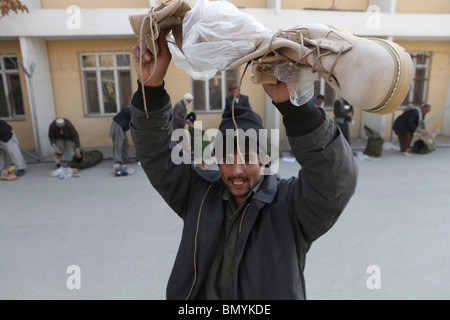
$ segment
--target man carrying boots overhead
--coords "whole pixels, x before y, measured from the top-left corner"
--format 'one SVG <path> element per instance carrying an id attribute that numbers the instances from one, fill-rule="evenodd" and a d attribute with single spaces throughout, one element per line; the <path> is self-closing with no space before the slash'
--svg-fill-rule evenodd
<path id="1" fill-rule="evenodd" d="M 218 128 L 222 139 L 216 139 L 214 149 L 219 170 L 202 170 L 190 163 L 176 164 L 172 156 L 180 153 L 180 146 L 170 138 L 173 128 L 171 124 L 172 109 L 170 97 L 165 88 L 165 76 L 172 58 L 163 31 L 157 40 L 160 50 L 156 60 L 144 46 L 135 46 L 133 50 L 136 70 L 140 80 L 138 89 L 132 99 L 131 131 L 138 158 L 151 183 L 171 208 L 185 222 L 179 249 L 167 287 L 167 299 L 306 299 L 304 272 L 306 254 L 315 240 L 324 234 L 334 225 L 355 191 L 358 171 L 350 147 L 331 118 L 320 108 L 311 107 L 307 104 L 297 107 L 291 104 L 286 83 L 264 84 L 263 88 L 282 115 L 294 156 L 301 166 L 298 177 L 283 179 L 276 175 L 264 174 L 269 158 L 259 135 L 254 144 L 241 140 L 236 133 L 236 126 L 244 132 L 263 129 L 261 118 L 249 108 L 235 108 L 234 117 L 225 117 Z"/>

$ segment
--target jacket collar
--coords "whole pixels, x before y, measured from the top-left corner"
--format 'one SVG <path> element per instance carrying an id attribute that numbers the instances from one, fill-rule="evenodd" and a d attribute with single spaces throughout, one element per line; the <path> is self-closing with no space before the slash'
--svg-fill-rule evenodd
<path id="1" fill-rule="evenodd" d="M 279 178 L 277 175 L 265 175 L 267 176 L 263 176 L 264 180 L 258 191 L 254 196 L 253 199 L 255 199 L 264 203 L 270 203 L 274 200 L 277 189 L 278 182 Z"/>

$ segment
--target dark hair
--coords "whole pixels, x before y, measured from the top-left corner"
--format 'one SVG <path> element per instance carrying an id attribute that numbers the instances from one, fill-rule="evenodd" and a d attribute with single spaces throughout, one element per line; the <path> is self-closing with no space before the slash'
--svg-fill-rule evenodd
<path id="1" fill-rule="evenodd" d="M 318 99 L 325 100 L 325 99 L 324 95 L 320 94 L 319 93 L 316 97 L 316 99 Z"/>

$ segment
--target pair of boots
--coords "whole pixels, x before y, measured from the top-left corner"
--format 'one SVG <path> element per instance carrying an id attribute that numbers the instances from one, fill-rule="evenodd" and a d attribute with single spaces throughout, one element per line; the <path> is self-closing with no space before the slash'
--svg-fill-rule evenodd
<path id="1" fill-rule="evenodd" d="M 134 170 L 121 163 L 115 163 L 113 166 L 113 172 L 116 177 L 122 176 L 126 176 L 130 175 L 134 173 Z"/>
<path id="2" fill-rule="evenodd" d="M 392 112 L 400 106 L 408 93 L 411 85 L 414 73 L 414 67 L 411 57 L 398 45 L 387 40 L 371 38 L 363 38 L 355 36 L 346 31 L 319 24 L 311 24 L 287 30 L 282 30 L 262 40 L 253 52 L 230 64 L 229 69 L 234 69 L 246 63 L 252 63 L 252 81 L 256 84 L 275 83 L 279 80 L 276 75 L 275 69 L 278 63 L 285 62 L 294 70 L 308 69 L 322 77 L 336 92 L 338 96 L 343 98 L 355 107 L 371 113 L 386 114 Z M 164 3 L 160 6 L 152 9 L 148 14 L 130 16 L 129 19 L 135 35 L 144 40 L 150 52 L 156 57 L 159 51 L 157 40 L 162 29 L 171 31 L 180 50 L 183 51 L 183 19 L 186 13 L 192 9 L 186 1 L 179 0 L 168 4 Z"/>
<path id="3" fill-rule="evenodd" d="M 1 180 L 9 181 L 16 180 L 18 179 L 17 175 L 16 175 L 8 170 L 2 170 L 1 173 Z"/>

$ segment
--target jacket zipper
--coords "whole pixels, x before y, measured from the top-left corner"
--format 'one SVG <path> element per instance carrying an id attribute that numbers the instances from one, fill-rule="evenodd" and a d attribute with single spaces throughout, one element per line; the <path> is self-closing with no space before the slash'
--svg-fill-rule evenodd
<path id="1" fill-rule="evenodd" d="M 196 262 L 197 244 L 198 236 L 200 219 L 202 211 L 203 205 L 212 185 L 210 185 L 206 193 L 203 198 L 200 206 L 198 215 L 196 231 L 195 236 L 194 256 L 194 279 L 189 292 L 185 300 L 189 300 L 190 297 L 197 280 L 197 267 Z"/>

